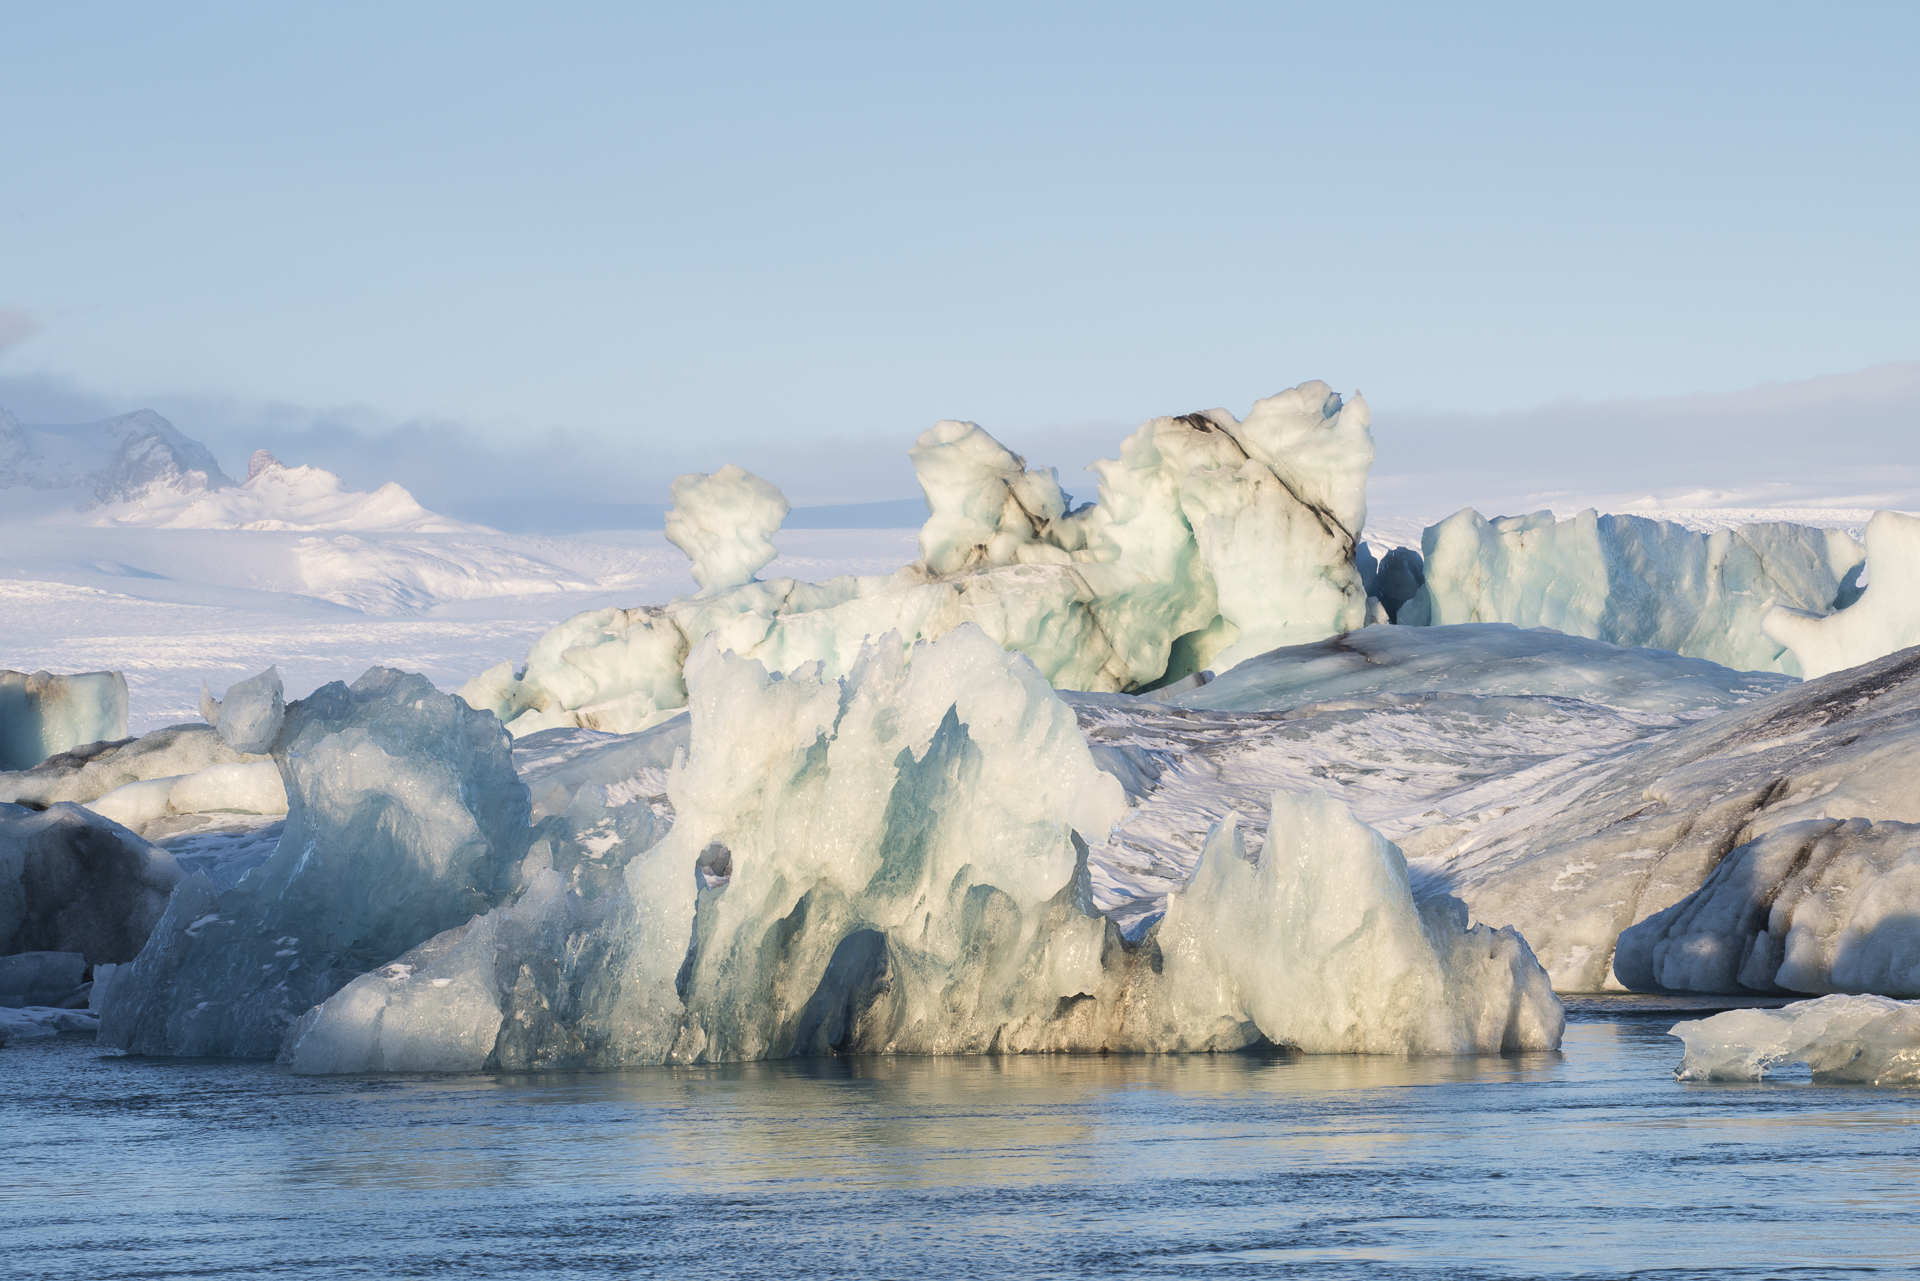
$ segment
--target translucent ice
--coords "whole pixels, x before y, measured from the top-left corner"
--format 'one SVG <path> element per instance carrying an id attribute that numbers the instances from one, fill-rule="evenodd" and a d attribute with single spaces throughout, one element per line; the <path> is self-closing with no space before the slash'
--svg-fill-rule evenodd
<path id="1" fill-rule="evenodd" d="M 126 971 L 116 972 L 103 1011 L 102 1043 L 140 1053 L 272 1057 L 293 1019 L 356 976 L 493 906 L 512 889 L 530 838 L 528 792 L 513 771 L 508 740 L 496 719 L 436 690 L 424 677 L 375 668 L 350 687 L 337 682 L 290 706 L 274 753 L 291 807 L 276 853 L 225 893 L 199 873 L 180 883 L 145 948 Z"/>
<path id="2" fill-rule="evenodd" d="M 1754 524 L 1702 534 L 1668 522 L 1585 511 L 1569 521 L 1555 522 L 1550 511 L 1489 521 L 1470 509 L 1428 529 L 1424 536 L 1425 586 L 1398 614 L 1401 624 L 1508 622 L 1524 627 L 1541 626 L 1624 645 L 1659 647 L 1738 669 L 1800 673 L 1783 645 L 1762 632 L 1761 620 L 1775 604 L 1823 613 L 1853 601 L 1851 578 L 1863 552 L 1844 532 L 1784 524 Z"/>
<path id="3" fill-rule="evenodd" d="M 791 508 L 776 486 L 729 463 L 713 474 L 685 474 L 674 481 L 671 490 L 673 505 L 665 520 L 666 537 L 692 559 L 692 575 L 704 594 L 710 595 L 754 581 L 755 574 L 778 555 L 771 539 Z"/>
<path id="4" fill-rule="evenodd" d="M 127 685 L 120 672 L 99 672 L 68 675 L 0 670 L 0 770 L 27 770 L 56 755 L 83 745 L 126 738 L 127 727 Z"/>
<path id="5" fill-rule="evenodd" d="M 1687 1047 L 1677 1074 L 1682 1080 L 1758 1080 L 1773 1068 L 1792 1063 L 1808 1063 L 1816 1081 L 1886 1085 L 1920 1084 L 1920 1003 L 1897 1001 L 1878 996 L 1833 995 L 1772 1010 L 1750 1009 L 1729 1011 L 1705 1019 L 1677 1023 L 1671 1030 Z"/>
<path id="6" fill-rule="evenodd" d="M 1785 600 L 1764 617 L 1763 626 L 1767 636 L 1791 649 L 1804 674 L 1811 677 L 1838 671 L 1920 643 L 1920 517 L 1887 511 L 1876 512 L 1865 529 L 1870 584 L 1854 605 L 1823 617 L 1824 610 Z"/>
<path id="7" fill-rule="evenodd" d="M 1465 904 L 1445 896 L 1415 905 L 1400 851 L 1324 793 L 1303 795 L 1273 794 L 1268 840 L 1257 867 L 1249 862 L 1232 819 L 1211 833 L 1190 886 L 1171 899 L 1155 941 L 1163 958 L 1159 982 L 1140 982 L 1150 1013 L 1140 1021 L 1171 1028 L 1212 1015 L 1222 1025 L 1249 1024 L 1269 1040 L 1314 1052 L 1470 1053 L 1558 1047 L 1565 1013 L 1524 939 L 1511 929 L 1469 928 Z"/>
<path id="8" fill-rule="evenodd" d="M 201 708 L 203 716 L 215 727 L 221 739 L 236 751 L 244 753 L 263 753 L 269 751 L 280 732 L 285 714 L 283 687 L 277 667 L 269 667 L 265 672 L 229 687 L 224 699 L 216 702 L 203 684 Z"/>
<path id="9" fill-rule="evenodd" d="M 1809 820 L 1780 826 L 1728 854 L 1696 892 L 1622 933 L 1614 970 L 1633 989 L 1687 992 L 1867 992 L 1906 998 L 1920 995 L 1920 825 L 1854 818 Z"/>

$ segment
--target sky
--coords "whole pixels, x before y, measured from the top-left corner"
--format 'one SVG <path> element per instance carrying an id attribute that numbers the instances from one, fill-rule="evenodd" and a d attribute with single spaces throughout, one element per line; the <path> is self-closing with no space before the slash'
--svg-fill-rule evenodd
<path id="1" fill-rule="evenodd" d="M 912 495 L 906 446 L 938 418 L 973 419 L 1067 480 L 1148 416 L 1251 401 L 1312 377 L 1367 396 L 1393 494 L 1452 477 L 1514 491 L 1866 490 L 1920 461 L 1920 240 L 1912 231 L 1920 177 L 1920 9 L 1910 5 L 898 5 L 38 4 L 0 0 L 0 400 L 26 421 L 77 421 L 152 405 L 237 469 L 254 447 L 331 467 L 362 488 L 397 478 L 433 507 L 507 526 L 664 501 L 671 476 L 740 461 L 810 505 Z"/>

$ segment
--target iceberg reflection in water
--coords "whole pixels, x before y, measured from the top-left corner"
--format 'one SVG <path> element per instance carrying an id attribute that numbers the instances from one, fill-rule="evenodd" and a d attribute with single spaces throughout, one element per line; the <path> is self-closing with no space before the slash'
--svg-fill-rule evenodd
<path id="1" fill-rule="evenodd" d="M 77 1037 L 46 1038 L 7 1050 L 0 1153 L 12 1175 L 0 1192 L 0 1239 L 15 1275 L 53 1278 L 119 1276 L 884 1276 L 1609 1275 L 1654 1269 L 1676 1276 L 1905 1268 L 1920 1252 L 1920 1158 L 1912 1144 L 1915 1092 L 1781 1082 L 1695 1086 L 1674 1081 L 1673 1010 L 1618 1013 L 1647 998 L 1626 998 L 1601 1014 L 1575 1004 L 1563 1053 L 1425 1058 L 1225 1055 L 823 1059 L 577 1074 L 300 1078 L 267 1063 L 110 1058 Z"/>

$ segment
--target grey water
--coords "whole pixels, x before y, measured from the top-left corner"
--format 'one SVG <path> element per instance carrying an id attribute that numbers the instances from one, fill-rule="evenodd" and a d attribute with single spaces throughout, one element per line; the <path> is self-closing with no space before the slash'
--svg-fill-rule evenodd
<path id="1" fill-rule="evenodd" d="M 1748 1084 L 1680 1084 L 1671 1015 L 1593 1000 L 1576 1004 L 1562 1052 L 1458 1059 L 1255 1055 L 1142 1057 L 850 1058 L 582 1074 L 299 1078 L 269 1064 L 111 1057 L 77 1035 L 18 1042 L 0 1051 L 0 1273 L 13 1278 L 599 1277 L 1724 1277 L 1908 1276 L 1920 1269 L 1920 1091 L 1815 1085 L 1803 1076 Z"/>

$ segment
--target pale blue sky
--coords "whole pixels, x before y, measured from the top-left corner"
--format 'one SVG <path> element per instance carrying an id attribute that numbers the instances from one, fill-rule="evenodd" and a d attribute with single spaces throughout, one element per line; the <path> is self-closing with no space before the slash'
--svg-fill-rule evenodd
<path id="1" fill-rule="evenodd" d="M 1561 402 L 1741 389 L 1920 358 L 1920 254 L 1914 233 L 1920 153 L 1920 7 L 1872 4 L 723 6 L 0 3 L 0 401 L 30 416 L 155 404 L 229 457 L 248 443 L 300 443 L 364 479 L 408 450 L 378 447 L 382 432 L 503 452 L 545 450 L 555 477 L 584 461 L 595 499 L 658 502 L 673 471 L 907 442 L 939 416 L 971 417 L 1016 445 L 1215 404 L 1233 408 L 1309 377 L 1368 394 L 1385 447 L 1395 421 L 1437 423 Z M 787 482 L 803 502 L 891 497 L 911 489 L 900 457 L 881 468 Z"/>

